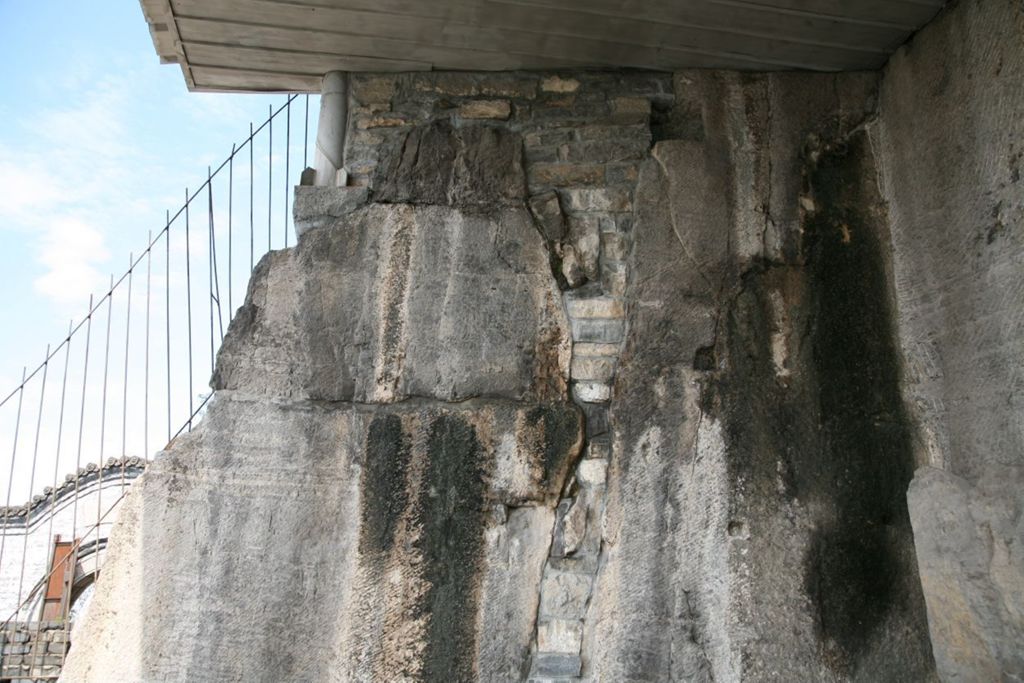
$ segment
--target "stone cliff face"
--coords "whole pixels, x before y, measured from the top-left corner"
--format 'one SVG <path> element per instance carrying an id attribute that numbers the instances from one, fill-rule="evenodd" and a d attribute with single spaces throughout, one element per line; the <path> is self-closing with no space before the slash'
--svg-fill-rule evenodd
<path id="1" fill-rule="evenodd" d="M 528 666 L 542 572 L 560 494 L 582 448 L 582 413 L 568 398 L 569 328 L 542 239 L 521 201 L 519 207 L 472 213 L 450 206 L 370 205 L 305 236 L 295 249 L 269 255 L 260 265 L 219 356 L 215 400 L 200 428 L 176 442 L 133 495 L 118 542 L 123 551 L 104 571 L 120 592 L 98 603 L 89 638 L 120 643 L 127 655 L 111 659 L 99 650 L 68 668 L 66 677 L 101 680 L 506 680 L 521 677 Z"/>
<path id="2" fill-rule="evenodd" d="M 297 188 L 298 247 L 268 255 L 259 266 L 218 357 L 214 402 L 199 428 L 162 454 L 127 499 L 93 606 L 63 676 L 70 681 L 259 680 L 511 681 L 970 680 L 1018 675 L 1020 547 L 1012 521 L 1020 504 L 1020 454 L 993 448 L 1017 433 L 1010 429 L 983 448 L 934 408 L 953 380 L 921 375 L 931 312 L 947 310 L 956 293 L 920 311 L 935 250 L 947 243 L 924 228 L 907 152 L 958 139 L 942 118 L 914 131 L 908 100 L 946 95 L 903 82 L 908 68 L 925 69 L 961 23 L 977 32 L 978 15 L 958 7 L 880 75 L 690 73 L 418 74 L 353 76 L 348 162 L 354 188 Z M 1002 191 L 977 257 L 1000 293 L 1020 288 L 1021 272 L 1003 272 L 1016 250 L 984 251 L 997 240 L 1013 241 L 1021 226 L 1011 151 L 1007 179 L 979 180 L 983 192 Z M 1021 334 L 1004 326 L 1005 343 L 989 340 L 1010 380 L 987 373 L 991 395 L 1012 401 Z M 1005 104 L 981 105 L 976 128 L 986 151 L 1005 117 Z M 960 341 L 938 338 L 950 374 L 974 383 Z M 987 21 L 1011 27 L 1020 10 L 994 0 Z M 957 208 L 947 231 L 990 213 Z M 997 58 L 1005 73 L 1018 74 L 1020 47 Z M 970 66 L 976 78 L 998 60 L 985 50 Z M 995 421 L 1020 422 L 994 399 L 986 403 Z M 1006 96 L 1020 107 L 1024 94 L 994 72 Z M 949 518 L 931 511 L 936 490 L 952 506 Z"/>
<path id="3" fill-rule="evenodd" d="M 605 518 L 609 548 L 591 606 L 595 627 L 586 654 L 600 680 L 928 680 L 934 673 L 904 494 L 915 469 L 900 394 L 882 241 L 888 233 L 875 181 L 875 165 L 862 126 L 870 115 L 870 78 L 748 77 L 685 75 L 686 93 L 702 107 L 702 131 L 689 139 L 658 141 L 640 174 L 629 302 L 629 334 L 612 402 L 613 453 Z M 742 125 L 713 107 L 723 100 L 744 111 Z M 778 158 L 777 144 L 789 150 L 805 140 L 804 156 Z"/>

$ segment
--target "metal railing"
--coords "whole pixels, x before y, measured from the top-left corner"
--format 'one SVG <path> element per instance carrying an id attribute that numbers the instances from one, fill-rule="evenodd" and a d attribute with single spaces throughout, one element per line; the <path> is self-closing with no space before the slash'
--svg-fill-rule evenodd
<path id="1" fill-rule="evenodd" d="M 301 153 L 301 169 L 309 165 L 309 96 L 291 95 L 258 126 L 249 125 L 249 133 L 217 167 L 207 167 L 206 179 L 194 190 L 185 189 L 185 203 L 166 219 L 140 252 L 129 256 L 128 267 L 99 297 L 90 296 L 87 312 L 80 320 L 69 323 L 67 336 L 48 349 L 38 366 L 23 369 L 21 383 L 0 397 L 0 477 L 0 553 L 0 619 L 38 621 L 39 587 L 52 572 L 51 540 L 57 532 L 80 543 L 100 543 L 101 527 L 122 495 L 110 495 L 104 507 L 102 485 L 90 494 L 89 509 L 79 505 L 89 480 L 112 468 L 136 466 L 197 422 L 211 395 L 200 390 L 198 378 L 212 375 L 218 348 L 256 262 L 269 250 L 290 246 L 292 170 Z M 29 529 L 38 530 L 46 551 L 35 550 Z M 122 477 L 122 490 L 133 478 Z"/>

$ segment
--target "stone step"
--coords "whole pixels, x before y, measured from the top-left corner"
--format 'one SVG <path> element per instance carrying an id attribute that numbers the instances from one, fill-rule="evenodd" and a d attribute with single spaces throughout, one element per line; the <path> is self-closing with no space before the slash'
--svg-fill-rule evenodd
<path id="1" fill-rule="evenodd" d="M 621 319 L 625 314 L 621 300 L 606 296 L 581 298 L 570 294 L 566 294 L 566 303 L 568 314 L 572 318 Z"/>
<path id="2" fill-rule="evenodd" d="M 571 377 L 575 380 L 590 380 L 609 384 L 615 374 L 616 357 L 580 357 L 574 355 L 571 362 Z"/>
<path id="3" fill-rule="evenodd" d="M 564 677 L 571 678 L 578 677 L 581 671 L 582 663 L 579 655 L 570 655 L 558 653 L 539 653 L 535 656 L 531 675 L 531 679 L 535 677 L 560 678 Z"/>
<path id="4" fill-rule="evenodd" d="M 543 654 L 555 653 L 579 656 L 581 646 L 583 630 L 583 621 L 576 619 L 549 619 L 539 622 L 537 632 L 537 643 L 539 652 Z"/>
<path id="5" fill-rule="evenodd" d="M 615 343 L 606 343 L 578 342 L 573 345 L 572 353 L 574 357 L 608 357 L 617 358 L 620 352 L 620 345 Z"/>
<path id="6" fill-rule="evenodd" d="M 623 340 L 625 329 L 625 320 L 610 318 L 608 319 L 571 319 L 571 324 L 573 340 L 579 342 L 618 343 Z"/>
<path id="7" fill-rule="evenodd" d="M 576 382 L 573 386 L 573 396 L 579 401 L 587 403 L 603 403 L 610 400 L 610 386 L 602 383 L 590 381 Z"/>

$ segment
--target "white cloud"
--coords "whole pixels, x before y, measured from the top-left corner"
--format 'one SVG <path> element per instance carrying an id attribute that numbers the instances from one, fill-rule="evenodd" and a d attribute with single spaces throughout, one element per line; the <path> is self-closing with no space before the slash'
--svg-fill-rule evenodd
<path id="1" fill-rule="evenodd" d="M 36 112 L 22 122 L 24 144 L 0 146 L 0 186 L 7 188 L 0 208 L 0 226 L 28 234 L 36 254 L 36 262 L 43 272 L 34 281 L 35 290 L 62 308 L 69 304 L 80 310 L 88 293 L 100 291 L 106 284 L 107 275 L 100 270 L 111 256 L 105 242 L 110 236 L 110 215 L 113 209 L 136 206 L 138 200 L 130 191 L 138 154 L 125 140 L 125 93 L 132 89 L 130 75 L 120 79 L 102 79 L 66 106 Z"/>
<path id="2" fill-rule="evenodd" d="M 93 226 L 73 216 L 65 216 L 53 220 L 41 236 L 39 259 L 47 271 L 35 280 L 34 285 L 39 292 L 58 304 L 84 305 L 86 293 L 100 291 L 107 283 L 107 277 L 97 266 L 107 260 L 110 255 L 105 245 L 103 234 Z"/>

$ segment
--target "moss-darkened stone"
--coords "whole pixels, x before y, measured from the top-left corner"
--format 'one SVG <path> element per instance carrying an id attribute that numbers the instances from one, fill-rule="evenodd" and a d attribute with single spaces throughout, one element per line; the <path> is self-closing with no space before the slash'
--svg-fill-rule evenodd
<path id="1" fill-rule="evenodd" d="M 543 468 L 542 488 L 551 496 L 559 493 L 567 472 L 579 455 L 581 440 L 581 415 L 579 409 L 573 404 L 565 402 L 555 402 L 536 405 L 526 416 L 529 423 L 540 426 L 542 430 Z"/>
<path id="2" fill-rule="evenodd" d="M 412 128 L 399 144 L 385 145 L 381 151 L 381 162 L 377 165 L 373 181 L 375 201 L 387 203 L 403 203 L 459 206 L 489 211 L 501 206 L 521 206 L 526 197 L 526 179 L 524 169 L 522 138 L 519 134 L 504 128 L 477 125 L 455 128 L 446 121 L 435 121 Z"/>
<path id="3" fill-rule="evenodd" d="M 650 124 L 652 146 L 656 143 L 663 140 L 692 140 L 699 141 L 704 139 L 705 135 L 702 113 L 693 103 L 684 101 L 671 103 L 655 100 L 652 104 Z"/>
<path id="4" fill-rule="evenodd" d="M 430 586 L 422 606 L 429 617 L 424 658 L 424 681 L 466 681 L 475 679 L 476 623 L 479 573 L 483 555 L 485 517 L 483 504 L 485 489 L 483 452 L 473 426 L 460 416 L 442 412 L 430 423 L 427 441 L 427 463 L 419 495 L 419 507 L 422 532 L 418 545 L 424 559 L 424 577 Z"/>
<path id="5" fill-rule="evenodd" d="M 804 583 L 825 648 L 824 660 L 842 675 L 870 679 L 886 672 L 860 669 L 867 656 L 900 660 L 888 674 L 911 680 L 927 679 L 933 672 L 923 600 L 918 579 L 905 495 L 914 467 L 908 419 L 902 407 L 898 361 L 881 239 L 887 230 L 864 134 L 857 134 L 842 147 L 824 151 L 807 176 L 818 210 L 806 220 L 802 249 L 806 265 L 759 264 L 743 276 L 739 292 L 725 313 L 726 370 L 713 378 L 703 409 L 724 412 L 731 478 L 743 482 L 744 497 L 736 516 L 751 520 L 754 545 L 759 518 L 785 515 L 785 501 L 794 501 L 813 514 L 816 527 L 807 552 L 790 560 L 803 563 Z M 789 374 L 780 375 L 771 339 L 779 332 L 779 301 L 784 302 Z"/>
<path id="6" fill-rule="evenodd" d="M 362 498 L 359 549 L 362 555 L 389 552 L 393 545 L 399 521 L 408 501 L 406 479 L 411 453 L 409 436 L 404 432 L 401 419 L 398 415 L 390 414 L 374 418 L 369 427 L 366 444 L 366 460 L 362 469 L 361 482 Z M 380 560 L 370 559 L 379 566 Z"/>
<path id="7" fill-rule="evenodd" d="M 808 581 L 824 634 L 852 657 L 858 653 L 893 609 L 916 616 L 924 647 L 928 647 L 905 494 L 913 475 L 914 463 L 908 420 L 904 412 L 899 384 L 899 369 L 885 267 L 879 236 L 882 228 L 877 191 L 868 177 L 873 170 L 867 158 L 866 133 L 852 135 L 845 145 L 822 154 L 810 176 L 810 184 L 819 210 L 805 224 L 804 248 L 813 299 L 814 320 L 811 359 L 816 378 L 825 457 L 811 458 L 797 470 L 798 487 L 816 489 L 836 506 L 835 522 L 820 527 L 807 566 Z"/>

